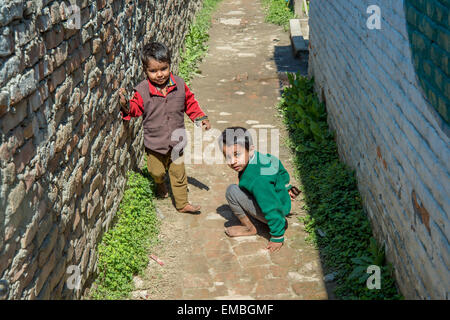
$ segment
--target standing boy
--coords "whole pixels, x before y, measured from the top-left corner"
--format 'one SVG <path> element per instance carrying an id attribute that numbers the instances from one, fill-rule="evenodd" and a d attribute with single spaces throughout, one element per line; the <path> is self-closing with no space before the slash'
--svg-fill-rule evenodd
<path id="1" fill-rule="evenodd" d="M 200 211 L 200 206 L 188 203 L 187 186 L 187 178 L 184 163 L 174 162 L 182 153 L 187 142 L 185 133 L 184 118 L 185 112 L 192 121 L 201 122 L 206 130 L 210 130 L 210 123 L 205 114 L 199 106 L 193 94 L 181 78 L 172 74 L 170 70 L 171 58 L 169 49 L 161 43 L 153 42 L 144 46 L 142 54 L 142 60 L 144 72 L 147 78 L 138 84 L 134 89 L 134 96 L 128 102 L 125 97 L 126 93 L 124 88 L 119 89 L 120 101 L 123 119 L 128 121 L 132 117 L 143 116 L 144 144 L 148 158 L 148 169 L 156 184 L 157 196 L 165 198 L 169 195 L 163 180 L 167 169 L 169 173 L 169 177 L 176 208 L 179 212 L 194 213 Z M 180 135 L 184 140 L 179 141 Z"/>
<path id="2" fill-rule="evenodd" d="M 219 138 L 219 143 L 229 167 L 238 172 L 239 185 L 233 184 L 227 188 L 226 197 L 230 207 L 240 221 L 241 225 L 228 227 L 224 232 L 231 237 L 255 235 L 257 231 L 247 214 L 253 217 L 269 226 L 271 236 L 267 248 L 271 252 L 279 251 L 284 241 L 284 234 L 288 224 L 285 217 L 291 212 L 291 200 L 294 200 L 300 191 L 289 184 L 290 177 L 278 158 L 268 154 L 261 154 L 255 150 L 250 133 L 243 127 L 231 127 L 224 130 Z"/>

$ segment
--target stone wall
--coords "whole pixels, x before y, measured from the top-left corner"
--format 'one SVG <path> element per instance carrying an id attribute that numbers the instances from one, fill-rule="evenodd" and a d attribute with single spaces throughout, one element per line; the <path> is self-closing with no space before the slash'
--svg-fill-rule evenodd
<path id="1" fill-rule="evenodd" d="M 386 246 L 387 259 L 394 264 L 397 282 L 401 291 L 406 298 L 434 299 L 448 299 L 450 284 L 449 224 L 450 202 L 450 170 L 449 126 L 445 119 L 442 107 L 439 103 L 439 97 L 448 97 L 449 83 L 448 59 L 449 55 L 448 0 L 437 0 L 441 6 L 436 6 L 426 0 L 408 2 L 420 3 L 429 15 L 448 22 L 437 27 L 442 43 L 436 42 L 441 51 L 435 50 L 435 57 L 441 64 L 433 64 L 444 78 L 434 82 L 433 90 L 441 94 L 436 101 L 428 101 L 428 92 L 422 89 L 413 61 L 411 44 L 422 36 L 421 32 L 429 32 L 427 25 L 419 22 L 420 28 L 412 30 L 420 35 L 414 40 L 409 38 L 404 1 L 378 0 L 311 0 L 310 17 L 310 75 L 315 76 L 317 93 L 326 102 L 330 127 L 336 132 L 339 152 L 343 160 L 355 169 L 365 208 L 371 221 L 376 238 Z M 380 29 L 369 29 L 366 22 L 374 12 L 366 13 L 369 5 L 377 5 L 380 9 Z M 417 22 L 414 15 L 410 20 Z M 440 90 L 439 83 L 444 85 Z"/>
<path id="2" fill-rule="evenodd" d="M 110 225 L 121 199 L 126 183 L 126 172 L 139 164 L 143 156 L 143 142 L 139 119 L 123 123 L 119 114 L 117 91 L 119 87 L 131 88 L 143 78 L 138 52 L 150 39 L 164 42 L 173 49 L 175 71 L 178 60 L 178 54 L 190 23 L 202 0 L 89 0 L 50 1 L 0 0 L 0 263 L 0 278 L 9 282 L 9 293 L 3 298 L 14 299 L 79 298 L 87 281 L 96 269 L 96 244 Z M 82 277 L 81 290 L 69 290 L 65 281 L 76 272 L 66 273 L 71 265 L 78 266 Z"/>

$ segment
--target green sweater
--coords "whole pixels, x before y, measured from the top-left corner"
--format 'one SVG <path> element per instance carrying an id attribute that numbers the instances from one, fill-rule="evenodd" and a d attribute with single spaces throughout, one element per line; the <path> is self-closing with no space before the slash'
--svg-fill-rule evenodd
<path id="1" fill-rule="evenodd" d="M 239 187 L 246 189 L 254 196 L 264 215 L 268 223 L 270 230 L 271 237 L 270 241 L 275 242 L 284 242 L 285 218 L 290 212 L 291 208 L 291 200 L 288 191 L 291 187 L 289 184 L 290 177 L 279 159 L 269 154 L 264 155 L 256 151 L 247 166 L 239 176 Z"/>

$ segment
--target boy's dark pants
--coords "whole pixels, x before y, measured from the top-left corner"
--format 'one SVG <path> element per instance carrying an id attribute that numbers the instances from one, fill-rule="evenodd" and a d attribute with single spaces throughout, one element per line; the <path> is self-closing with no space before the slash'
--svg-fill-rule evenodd
<path id="1" fill-rule="evenodd" d="M 171 158 L 171 151 L 164 155 L 153 151 L 146 148 L 146 152 L 148 156 L 147 162 L 148 170 L 157 184 L 164 183 L 165 171 L 168 170 L 171 187 L 175 202 L 176 209 L 182 209 L 188 204 L 187 185 L 187 175 L 186 175 L 184 162 L 178 163 L 174 163 Z"/>
<path id="2" fill-rule="evenodd" d="M 258 220 L 266 224 L 268 223 L 263 214 L 260 208 L 252 194 L 241 188 L 236 184 L 232 184 L 227 188 L 226 193 L 226 198 L 230 207 L 235 215 L 239 218 L 243 218 L 247 213 Z"/>

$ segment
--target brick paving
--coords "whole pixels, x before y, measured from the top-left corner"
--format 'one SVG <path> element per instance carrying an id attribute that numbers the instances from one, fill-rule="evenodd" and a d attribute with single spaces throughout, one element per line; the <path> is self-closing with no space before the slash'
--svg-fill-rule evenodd
<path id="1" fill-rule="evenodd" d="M 202 205 L 201 215 L 180 214 L 175 211 L 169 199 L 156 201 L 157 205 L 164 218 L 161 227 L 160 242 L 152 251 L 165 263 L 163 267 L 151 260 L 145 273 L 134 280 L 137 288 L 133 294 L 135 298 L 162 299 L 329 299 L 323 280 L 323 272 L 318 250 L 305 241 L 306 234 L 303 225 L 298 221 L 298 217 L 304 215 L 301 196 L 293 202 L 285 244 L 279 252 L 270 254 L 265 248 L 268 241 L 268 227 L 258 223 L 258 235 L 231 239 L 224 232 L 224 227 L 239 223 L 227 205 L 225 193 L 228 184 L 237 183 L 237 174 L 224 164 L 186 164 L 189 180 L 189 201 Z M 292 183 L 299 185 L 295 180 L 290 151 L 282 142 L 286 134 L 275 107 L 279 99 L 281 82 L 278 71 L 306 70 L 292 56 L 288 34 L 281 28 L 264 22 L 264 16 L 259 2 L 251 0 L 234 1 L 224 0 L 215 14 L 210 32 L 209 53 L 201 65 L 202 76 L 193 79 L 191 87 L 200 103 L 210 118 L 213 128 L 221 131 L 228 126 L 238 125 L 257 129 L 265 128 L 268 133 L 268 153 L 271 149 L 270 129 L 279 129 L 279 157 L 290 174 Z M 193 125 L 187 126 L 193 136 Z M 194 159 L 200 159 L 197 153 Z M 208 145 L 204 142 L 204 150 Z"/>

